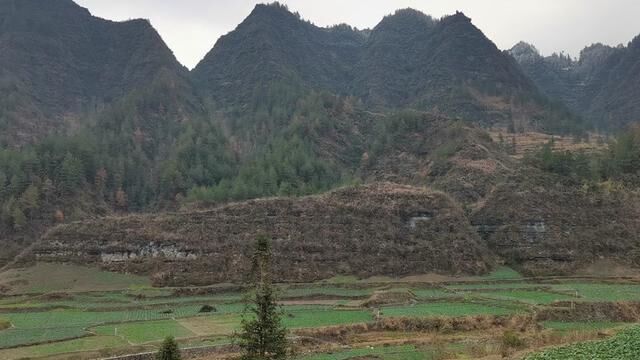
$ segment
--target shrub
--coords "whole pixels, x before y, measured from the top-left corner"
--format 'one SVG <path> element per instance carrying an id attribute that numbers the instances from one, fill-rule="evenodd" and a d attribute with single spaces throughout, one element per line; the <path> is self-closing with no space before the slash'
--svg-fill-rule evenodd
<path id="1" fill-rule="evenodd" d="M 519 337 L 515 332 L 511 331 L 505 331 L 503 334 L 502 339 L 502 343 L 503 347 L 508 348 L 522 348 L 526 345 L 525 344 L 524 340 Z"/>
<path id="2" fill-rule="evenodd" d="M 208 305 L 204 305 L 200 308 L 199 313 L 204 313 L 217 312 L 217 310 L 214 306 Z"/>
<path id="3" fill-rule="evenodd" d="M 177 343 L 173 337 L 169 335 L 163 342 L 160 349 L 156 355 L 156 360 L 181 360 L 180 350 Z"/>

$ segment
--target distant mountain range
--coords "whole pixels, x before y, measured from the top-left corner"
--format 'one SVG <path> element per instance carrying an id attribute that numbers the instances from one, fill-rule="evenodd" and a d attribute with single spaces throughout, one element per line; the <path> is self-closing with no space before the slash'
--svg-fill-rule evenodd
<path id="1" fill-rule="evenodd" d="M 67 133 L 79 127 L 84 118 L 93 116 L 134 91 L 148 91 L 150 84 L 160 81 L 179 91 L 174 95 L 189 104 L 175 103 L 172 110 L 184 115 L 194 102 L 209 102 L 217 110 L 254 108 L 274 91 L 294 98 L 307 91 L 326 91 L 334 94 L 355 96 L 371 108 L 382 109 L 409 108 L 435 112 L 485 125 L 512 126 L 560 131 L 576 128 L 579 121 L 561 106 L 553 106 L 551 101 L 540 94 L 534 85 L 507 53 L 501 52 L 462 12 L 437 20 L 414 10 L 406 9 L 386 17 L 372 30 L 360 31 L 344 25 L 327 28 L 317 27 L 277 4 L 260 5 L 232 32 L 222 37 L 191 73 L 182 67 L 150 24 L 143 19 L 118 23 L 97 18 L 70 0 L 7 0 L 0 4 L 0 107 L 0 125 L 4 130 L 3 142 L 17 145 L 32 142 L 51 132 Z"/>
<path id="2" fill-rule="evenodd" d="M 234 31 L 222 37 L 193 71 L 192 77 L 204 94 L 222 105 L 245 105 L 268 96 L 269 92 L 304 89 L 324 90 L 335 94 L 355 96 L 372 108 L 410 108 L 441 113 L 486 125 L 506 125 L 515 120 L 522 127 L 553 128 L 562 109 L 549 109 L 547 100 L 543 98 L 509 55 L 500 51 L 464 14 L 460 13 L 437 20 L 412 9 L 399 10 L 394 14 L 386 17 L 372 30 L 360 31 L 344 25 L 327 28 L 320 28 L 299 18 L 281 5 L 259 5 Z"/>
<path id="3" fill-rule="evenodd" d="M 75 129 L 84 117 L 101 111 L 106 107 L 136 90 L 147 88 L 160 78 L 170 81 L 186 81 L 189 75 L 187 69 L 180 65 L 158 34 L 146 20 L 135 20 L 119 23 L 97 18 L 70 0 L 9 0 L 0 2 L 0 102 L 0 123 L 3 129 L 3 141 L 18 144 L 29 142 L 51 132 Z"/>
<path id="4" fill-rule="evenodd" d="M 533 45 L 522 42 L 513 47 L 510 52 L 521 66 L 524 71 L 548 97 L 561 100 L 574 112 L 581 115 L 595 127 L 604 130 L 619 130 L 630 124 L 640 120 L 640 91 L 638 85 L 640 81 L 640 35 L 626 46 L 612 47 L 600 44 L 594 44 L 582 50 L 579 59 L 575 60 L 568 56 L 554 54 L 543 58 Z"/>

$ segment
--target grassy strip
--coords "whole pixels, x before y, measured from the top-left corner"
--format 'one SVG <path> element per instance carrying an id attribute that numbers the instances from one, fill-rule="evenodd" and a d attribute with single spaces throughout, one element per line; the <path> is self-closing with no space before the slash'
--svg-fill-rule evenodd
<path id="1" fill-rule="evenodd" d="M 627 326 L 629 323 L 625 323 L 606 321 L 582 322 L 568 322 L 550 321 L 546 321 L 542 323 L 545 328 L 563 332 L 578 331 L 592 331 L 613 328 L 623 326 Z"/>

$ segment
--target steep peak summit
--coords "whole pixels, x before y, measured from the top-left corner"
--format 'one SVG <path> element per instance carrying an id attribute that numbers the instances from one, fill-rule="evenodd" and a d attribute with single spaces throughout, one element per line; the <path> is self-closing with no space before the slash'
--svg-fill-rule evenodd
<path id="1" fill-rule="evenodd" d="M 508 51 L 519 63 L 527 61 L 534 61 L 542 57 L 540 53 L 536 47 L 529 43 L 521 41 L 515 45 Z"/>
<path id="2" fill-rule="evenodd" d="M 407 8 L 403 9 L 399 9 L 392 14 L 385 16 L 379 24 L 374 28 L 379 29 L 390 27 L 396 27 L 400 24 L 406 25 L 410 26 L 416 24 L 425 25 L 425 24 L 430 26 L 435 24 L 436 21 L 430 16 L 412 8 Z"/>
<path id="3" fill-rule="evenodd" d="M 287 18 L 300 20 L 300 15 L 296 13 L 292 13 L 287 6 L 278 2 L 257 4 L 249 15 L 244 21 L 250 21 L 256 19 L 280 19 Z"/>
<path id="4" fill-rule="evenodd" d="M 529 43 L 522 41 L 520 41 L 509 50 L 510 53 L 515 54 L 534 54 L 539 55 L 540 53 L 538 49 L 533 45 Z"/>
<path id="5" fill-rule="evenodd" d="M 456 11 L 456 13 L 448 16 L 443 17 L 441 21 L 444 23 L 451 23 L 458 22 L 471 23 L 471 18 L 467 17 L 464 13 L 460 11 Z"/>

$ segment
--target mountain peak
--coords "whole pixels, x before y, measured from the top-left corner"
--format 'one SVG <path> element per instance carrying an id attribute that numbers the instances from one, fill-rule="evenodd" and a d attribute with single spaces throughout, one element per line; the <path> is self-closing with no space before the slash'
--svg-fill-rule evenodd
<path id="1" fill-rule="evenodd" d="M 417 23 L 426 23 L 431 25 L 436 21 L 430 16 L 425 14 L 418 10 L 411 8 L 402 9 L 396 10 L 393 14 L 385 16 L 380 23 L 375 27 L 383 27 L 390 23 Z"/>
<path id="2" fill-rule="evenodd" d="M 7 0 L 0 3 L 0 15 L 4 14 L 9 15 L 24 14 L 31 14 L 37 17 L 37 14 L 60 15 L 73 15 L 90 16 L 89 10 L 80 6 L 71 0 L 49 0 L 45 1 L 37 0 Z"/>
<path id="3" fill-rule="evenodd" d="M 246 19 L 261 18 L 265 18 L 263 17 L 271 18 L 294 17 L 300 19 L 299 14 L 295 14 L 290 11 L 287 6 L 278 2 L 274 2 L 272 3 L 266 3 L 256 4 L 256 5 L 250 14 Z"/>
<path id="4" fill-rule="evenodd" d="M 510 49 L 510 52 L 523 53 L 529 53 L 540 54 L 537 48 L 533 45 L 524 41 L 521 41 L 516 44 Z"/>
<path id="5" fill-rule="evenodd" d="M 537 48 L 531 44 L 523 41 L 520 41 L 515 45 L 508 51 L 518 62 L 535 60 L 536 59 L 541 58 L 541 55 Z"/>
<path id="6" fill-rule="evenodd" d="M 464 13 L 460 11 L 456 11 L 456 13 L 448 16 L 443 17 L 442 20 L 443 23 L 449 23 L 460 22 L 471 23 L 471 18 L 467 17 Z"/>

